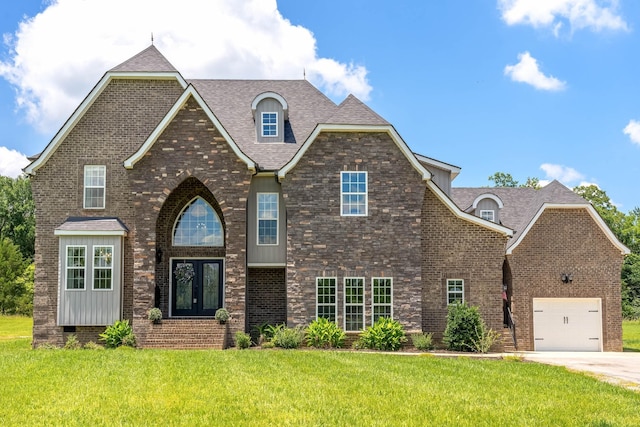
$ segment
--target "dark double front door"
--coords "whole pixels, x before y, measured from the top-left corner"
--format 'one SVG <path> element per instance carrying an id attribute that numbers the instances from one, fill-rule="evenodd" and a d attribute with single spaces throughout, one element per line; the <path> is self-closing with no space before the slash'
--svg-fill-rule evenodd
<path id="1" fill-rule="evenodd" d="M 172 316 L 213 316 L 218 308 L 222 308 L 223 282 L 223 260 L 200 260 L 188 259 L 186 260 L 172 260 Z M 193 269 L 190 280 L 177 280 L 176 269 L 190 270 L 189 265 Z"/>

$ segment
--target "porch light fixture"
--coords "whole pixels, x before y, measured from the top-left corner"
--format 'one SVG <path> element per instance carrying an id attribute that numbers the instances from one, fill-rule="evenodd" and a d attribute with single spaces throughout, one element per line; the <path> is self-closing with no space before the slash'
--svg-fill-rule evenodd
<path id="1" fill-rule="evenodd" d="M 562 273 L 561 276 L 561 282 L 565 284 L 572 283 L 573 277 L 572 278 L 572 273 Z"/>
<path id="2" fill-rule="evenodd" d="M 159 246 L 156 251 L 156 259 L 157 263 L 163 262 L 162 261 L 162 256 L 163 252 L 161 248 Z"/>

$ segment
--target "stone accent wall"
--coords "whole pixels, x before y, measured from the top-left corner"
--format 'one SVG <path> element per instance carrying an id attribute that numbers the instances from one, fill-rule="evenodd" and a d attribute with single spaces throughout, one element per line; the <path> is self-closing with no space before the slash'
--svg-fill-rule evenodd
<path id="1" fill-rule="evenodd" d="M 142 346 L 150 325 L 145 314 L 155 303 L 155 286 L 160 281 L 160 286 L 166 286 L 169 257 L 163 254 L 163 261 L 167 266 L 165 276 L 156 277 L 157 268 L 155 255 L 157 238 L 165 246 L 171 235 L 166 233 L 173 225 L 160 222 L 172 219 L 196 193 L 204 195 L 218 213 L 224 226 L 225 246 L 225 267 L 224 304 L 231 314 L 230 333 L 245 329 L 246 251 L 246 205 L 252 173 L 244 162 L 240 160 L 194 99 L 190 98 L 147 153 L 128 173 L 133 198 L 136 232 L 132 240 L 134 265 L 133 328 Z M 196 253 L 211 257 L 220 255 L 220 248 L 193 248 L 192 254 Z M 177 253 L 178 248 L 162 247 L 170 253 Z M 165 230 L 161 236 L 155 235 L 161 229 Z"/>
<path id="2" fill-rule="evenodd" d="M 282 182 L 282 190 L 287 209 L 288 248 L 287 253 L 287 319 L 289 326 L 306 325 L 316 318 L 316 278 L 320 276 L 337 277 L 337 311 L 339 324 L 343 325 L 343 277 L 365 277 L 365 325 L 371 325 L 371 278 L 376 277 L 393 277 L 393 315 L 408 330 L 420 330 L 422 325 L 422 236 L 421 211 L 425 185 L 420 175 L 411 165 L 387 133 L 349 133 L 327 132 L 319 135 L 293 170 L 289 172 Z M 340 212 L 340 171 L 368 171 L 368 215 L 363 217 L 343 217 Z"/>
<path id="3" fill-rule="evenodd" d="M 265 323 L 274 325 L 287 322 L 287 307 L 286 270 L 283 268 L 249 268 L 247 282 L 247 331 L 254 335 L 252 328 Z"/>
<path id="4" fill-rule="evenodd" d="M 539 218 L 522 241 L 507 258 L 511 270 L 513 291 L 512 302 L 512 309 L 517 328 L 518 350 L 534 350 L 532 299 L 537 298 L 601 298 L 603 314 L 603 350 L 608 351 L 622 351 L 621 320 L 621 295 L 620 274 L 623 260 L 623 256 L 608 239 L 585 209 L 547 209 Z M 572 273 L 573 277 L 572 283 L 565 284 L 561 282 L 561 273 Z"/>
<path id="5" fill-rule="evenodd" d="M 422 327 L 424 331 L 433 333 L 435 339 L 441 339 L 446 326 L 447 306 L 447 279 L 464 279 L 464 300 L 470 305 L 479 307 L 482 318 L 490 328 L 499 331 L 503 328 L 502 285 L 502 268 L 507 237 L 499 233 L 457 217 L 443 204 L 431 190 L 426 190 L 422 212 L 423 234 L 422 244 L 423 256 L 423 279 L 424 287 L 422 296 L 423 314 Z"/>
<path id="6" fill-rule="evenodd" d="M 133 153 L 166 113 L 182 92 L 181 86 L 175 81 L 112 80 L 44 165 L 37 170 L 31 181 L 36 209 L 35 280 L 33 346 L 46 342 L 62 346 L 64 340 L 62 328 L 57 326 L 58 259 L 58 240 L 53 231 L 70 216 L 83 217 L 119 217 L 130 229 L 129 237 L 124 239 L 124 318 L 132 319 L 133 285 L 133 253 L 132 242 L 135 237 L 133 200 L 126 172 L 122 165 L 123 160 Z M 83 168 L 87 164 L 106 165 L 106 209 L 83 210 Z"/>

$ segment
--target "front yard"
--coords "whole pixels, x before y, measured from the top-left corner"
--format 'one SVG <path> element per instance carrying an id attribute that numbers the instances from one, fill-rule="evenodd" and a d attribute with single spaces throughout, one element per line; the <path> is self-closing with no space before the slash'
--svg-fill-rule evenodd
<path id="1" fill-rule="evenodd" d="M 20 318 L 0 318 L 0 425 L 13 425 L 241 425 L 454 425 L 458 426 L 513 425 L 622 426 L 640 425 L 640 394 L 559 367 L 509 360 L 478 360 L 466 357 L 448 358 L 420 355 L 294 350 L 237 351 L 71 350 L 29 350 L 28 323 Z"/>

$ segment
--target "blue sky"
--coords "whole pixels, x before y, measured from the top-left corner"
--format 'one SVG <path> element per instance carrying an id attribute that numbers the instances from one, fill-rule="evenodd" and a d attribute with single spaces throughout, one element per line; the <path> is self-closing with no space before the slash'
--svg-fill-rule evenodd
<path id="1" fill-rule="evenodd" d="M 463 168 L 454 186 L 490 186 L 487 177 L 497 171 L 508 172 L 521 182 L 534 175 L 542 180 L 558 179 L 569 187 L 589 182 L 599 185 L 624 212 L 639 205 L 640 149 L 639 55 L 640 1 L 562 0 L 401 1 L 327 0 L 322 2 L 257 0 L 182 0 L 177 10 L 175 1 L 129 0 L 61 0 L 56 1 L 24 0 L 3 4 L 0 16 L 0 31 L 5 36 L 0 55 L 0 174 L 12 174 L 24 155 L 39 153 L 104 72 L 148 46 L 153 31 L 156 45 L 186 78 L 301 78 L 303 73 L 337 103 L 352 92 L 391 123 L 414 151 Z"/>

